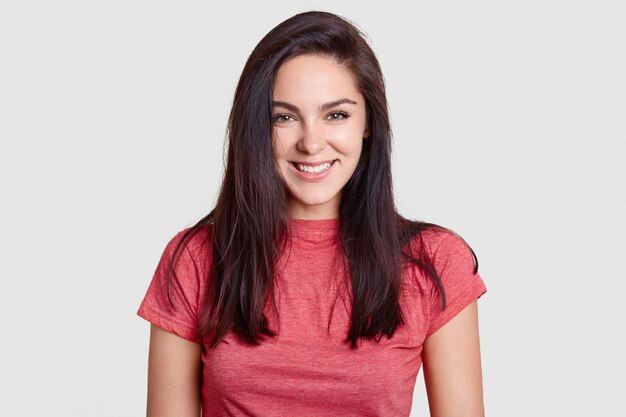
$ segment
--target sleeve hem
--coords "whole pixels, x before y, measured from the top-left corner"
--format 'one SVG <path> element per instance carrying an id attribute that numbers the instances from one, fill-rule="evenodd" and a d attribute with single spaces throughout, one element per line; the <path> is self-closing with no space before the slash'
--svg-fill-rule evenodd
<path id="1" fill-rule="evenodd" d="M 446 308 L 436 322 L 432 323 L 426 335 L 427 338 L 438 330 L 470 304 L 488 291 L 484 285 L 475 288 L 465 296 L 454 301 L 454 303 L 446 306 Z"/>
<path id="2" fill-rule="evenodd" d="M 151 323 L 169 332 L 177 335 L 189 341 L 199 344 L 201 344 L 201 341 L 197 334 L 197 330 L 188 324 L 177 321 L 169 317 L 165 317 L 159 312 L 146 304 L 142 304 L 136 314 Z"/>

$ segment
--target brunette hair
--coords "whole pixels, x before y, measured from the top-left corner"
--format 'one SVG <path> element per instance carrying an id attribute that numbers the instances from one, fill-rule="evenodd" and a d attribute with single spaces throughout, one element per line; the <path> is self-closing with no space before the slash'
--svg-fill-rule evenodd
<path id="1" fill-rule="evenodd" d="M 276 72 L 285 60 L 303 54 L 318 54 L 331 57 L 350 70 L 365 100 L 369 137 L 363 144 L 362 153 L 355 171 L 343 190 L 340 208 L 340 237 L 352 291 L 351 325 L 345 340 L 355 349 L 359 338 L 392 337 L 398 325 L 404 324 L 399 303 L 401 272 L 405 262 L 412 263 L 434 280 L 441 296 L 443 309 L 446 304 L 445 292 L 430 259 L 420 243 L 422 230 L 439 226 L 430 223 L 408 220 L 397 213 L 393 200 L 391 169 L 391 131 L 383 76 L 377 59 L 361 32 L 344 18 L 326 12 L 312 11 L 295 15 L 276 26 L 255 47 L 246 63 L 237 86 L 228 122 L 228 142 L 226 167 L 217 203 L 211 212 L 186 231 L 176 248 L 169 265 L 168 295 L 176 256 L 182 245 L 203 227 L 211 227 L 211 267 L 203 313 L 198 334 L 209 337 L 211 347 L 215 347 L 231 329 L 246 343 L 257 344 L 266 336 L 275 336 L 262 310 L 269 296 L 274 302 L 274 281 L 275 263 L 285 247 L 282 243 L 288 231 L 286 190 L 275 166 L 271 137 L 272 96 Z"/>

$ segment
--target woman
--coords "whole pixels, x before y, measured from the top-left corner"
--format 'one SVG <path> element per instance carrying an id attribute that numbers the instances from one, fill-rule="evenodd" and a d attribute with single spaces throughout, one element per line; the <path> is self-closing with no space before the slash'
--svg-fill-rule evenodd
<path id="1" fill-rule="evenodd" d="M 354 25 L 331 13 L 309 12 L 293 16 L 269 32 L 254 49 L 241 75 L 230 116 L 227 166 L 216 207 L 197 224 L 178 233 L 167 245 L 138 314 L 151 322 L 148 380 L 148 416 L 203 415 L 256 416 L 301 416 L 342 415 L 409 416 L 416 374 L 423 361 L 431 416 L 482 416 L 483 410 L 476 299 L 486 291 L 473 252 L 457 234 L 436 225 L 404 219 L 394 209 L 390 162 L 390 127 L 382 73 L 374 54 Z"/>

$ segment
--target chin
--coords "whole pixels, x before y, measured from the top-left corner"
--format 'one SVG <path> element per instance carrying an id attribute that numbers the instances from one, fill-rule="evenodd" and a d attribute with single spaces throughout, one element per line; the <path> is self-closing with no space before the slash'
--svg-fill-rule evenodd
<path id="1" fill-rule="evenodd" d="M 327 204 L 331 202 L 332 198 L 321 198 L 313 199 L 309 198 L 307 199 L 296 199 L 295 201 L 298 205 L 305 206 L 319 206 Z"/>
<path id="2" fill-rule="evenodd" d="M 311 206 L 312 207 L 316 207 L 322 206 L 327 204 L 331 204 L 336 194 L 328 195 L 311 195 L 310 194 L 303 196 L 292 196 L 291 199 L 294 204 L 301 207 Z"/>

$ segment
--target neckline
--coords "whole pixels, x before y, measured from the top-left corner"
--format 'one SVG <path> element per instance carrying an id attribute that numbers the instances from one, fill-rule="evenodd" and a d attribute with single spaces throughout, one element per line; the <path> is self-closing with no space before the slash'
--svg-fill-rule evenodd
<path id="1" fill-rule="evenodd" d="M 315 240 L 319 239 L 334 238 L 338 237 L 340 229 L 340 218 L 333 218 L 331 219 L 289 219 L 288 221 L 289 231 L 295 236 L 302 237 Z"/>

